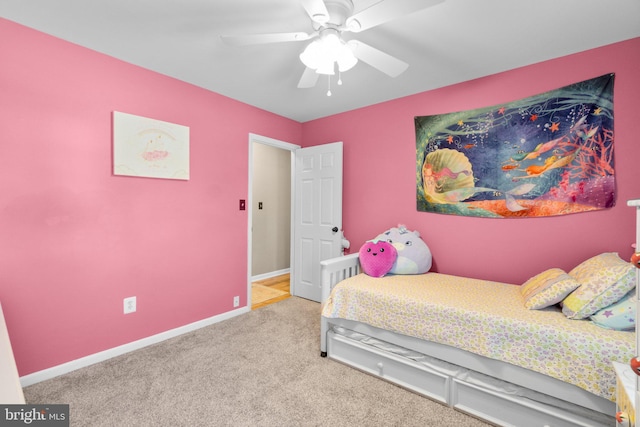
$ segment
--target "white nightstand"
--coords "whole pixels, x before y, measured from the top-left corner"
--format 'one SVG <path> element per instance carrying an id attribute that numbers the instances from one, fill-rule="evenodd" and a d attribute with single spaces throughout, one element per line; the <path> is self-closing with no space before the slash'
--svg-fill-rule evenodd
<path id="1" fill-rule="evenodd" d="M 616 362 L 613 362 L 614 368 L 616 372 L 617 382 L 616 399 L 617 411 L 624 411 L 628 414 L 630 422 L 629 426 L 635 426 L 635 397 L 637 375 L 634 373 L 629 365 Z"/>

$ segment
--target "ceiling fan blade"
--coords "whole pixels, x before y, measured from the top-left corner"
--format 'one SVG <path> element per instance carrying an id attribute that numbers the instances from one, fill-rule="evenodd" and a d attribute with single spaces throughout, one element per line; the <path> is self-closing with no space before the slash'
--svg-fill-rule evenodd
<path id="1" fill-rule="evenodd" d="M 300 79 L 297 88 L 310 88 L 315 86 L 319 78 L 319 74 L 315 72 L 316 71 L 312 69 L 305 66 L 305 70 L 302 75 Z"/>
<path id="2" fill-rule="evenodd" d="M 350 31 L 357 33 L 382 24 L 409 14 L 435 5 L 444 2 L 445 0 L 383 0 L 353 15 L 346 20 L 346 28 Z"/>
<path id="3" fill-rule="evenodd" d="M 291 32 L 289 33 L 254 34 L 252 35 L 224 35 L 220 36 L 221 40 L 226 44 L 232 46 L 242 46 L 262 44 L 285 42 L 301 41 L 308 40 L 316 35 L 303 32 Z"/>
<path id="4" fill-rule="evenodd" d="M 408 64 L 378 49 L 357 40 L 351 40 L 347 43 L 357 58 L 377 69 L 391 77 L 396 77 L 402 73 L 408 68 Z"/>
<path id="5" fill-rule="evenodd" d="M 329 13 L 323 0 L 301 0 L 302 5 L 310 17 L 313 21 L 318 23 L 323 24 L 328 22 L 330 18 Z"/>

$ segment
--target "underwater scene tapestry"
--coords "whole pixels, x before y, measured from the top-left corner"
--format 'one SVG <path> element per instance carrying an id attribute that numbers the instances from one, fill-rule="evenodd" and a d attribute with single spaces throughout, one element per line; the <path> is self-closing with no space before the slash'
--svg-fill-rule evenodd
<path id="1" fill-rule="evenodd" d="M 613 97 L 614 73 L 602 76 L 513 102 L 474 110 L 430 116 L 415 117 L 416 147 L 417 207 L 419 211 L 479 217 L 535 217 L 561 215 L 609 208 L 615 206 L 614 138 Z"/>

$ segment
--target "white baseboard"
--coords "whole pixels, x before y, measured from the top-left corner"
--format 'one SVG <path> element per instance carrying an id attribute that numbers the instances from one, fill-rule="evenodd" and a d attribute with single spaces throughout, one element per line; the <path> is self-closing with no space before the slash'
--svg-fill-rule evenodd
<path id="1" fill-rule="evenodd" d="M 254 282 L 260 280 L 262 280 L 274 277 L 281 275 L 290 273 L 290 268 L 286 268 L 281 270 L 265 273 L 254 276 L 251 277 L 251 281 Z"/>
<path id="2" fill-rule="evenodd" d="M 151 336 L 78 359 L 37 372 L 20 377 L 21 386 L 24 387 L 62 375 L 84 367 L 86 367 L 145 347 L 216 323 L 217 323 L 251 311 L 249 307 L 243 307 L 238 309 L 208 318 Z"/>

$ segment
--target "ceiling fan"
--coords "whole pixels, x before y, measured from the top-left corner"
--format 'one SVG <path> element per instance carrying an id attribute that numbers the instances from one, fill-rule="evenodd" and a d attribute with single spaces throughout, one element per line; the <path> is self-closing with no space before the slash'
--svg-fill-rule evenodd
<path id="1" fill-rule="evenodd" d="M 336 67 L 339 73 L 349 70 L 360 60 L 366 63 L 391 77 L 397 77 L 409 67 L 407 63 L 376 48 L 354 39 L 346 41 L 341 37 L 344 32 L 359 33 L 411 13 L 428 8 L 445 0 L 382 0 L 355 14 L 353 0 L 299 0 L 311 20 L 314 31 L 310 33 L 298 32 L 245 35 L 225 35 L 220 38 L 229 46 L 241 46 L 285 42 L 291 42 L 312 40 L 299 57 L 306 67 L 298 84 L 298 88 L 309 88 L 315 86 L 320 74 L 334 75 Z"/>

